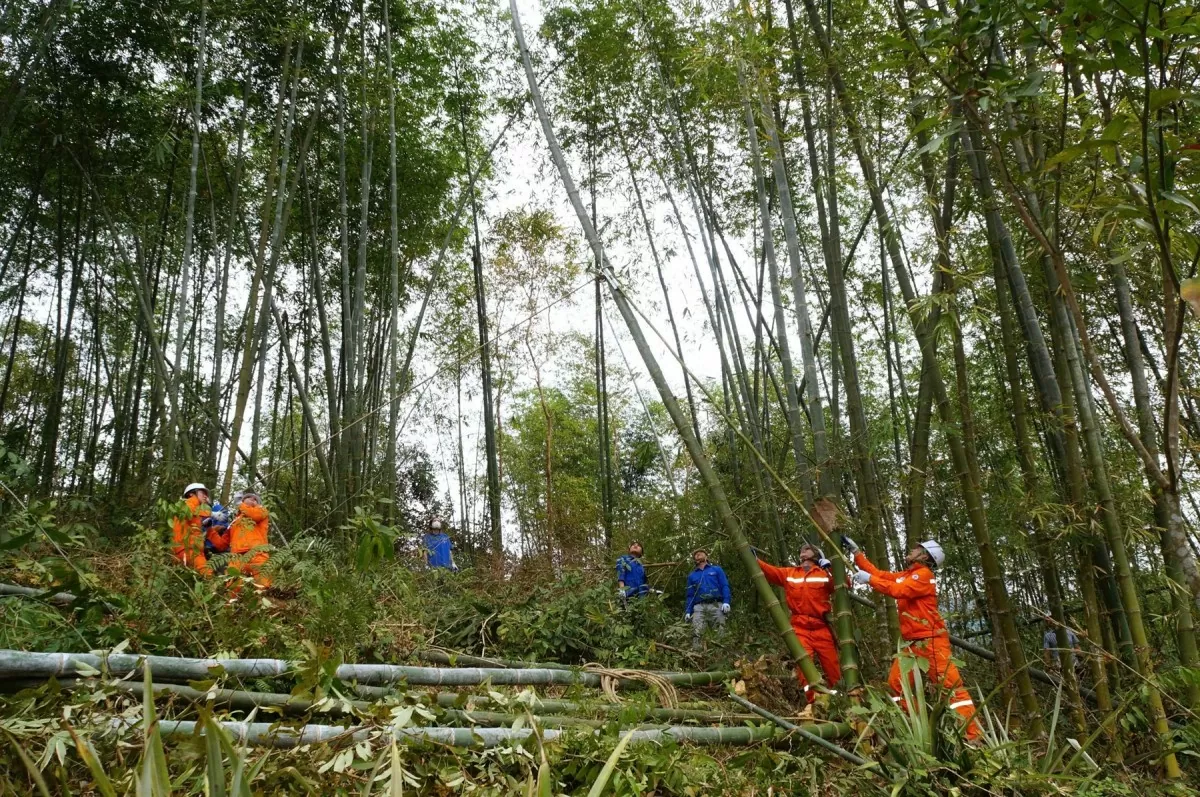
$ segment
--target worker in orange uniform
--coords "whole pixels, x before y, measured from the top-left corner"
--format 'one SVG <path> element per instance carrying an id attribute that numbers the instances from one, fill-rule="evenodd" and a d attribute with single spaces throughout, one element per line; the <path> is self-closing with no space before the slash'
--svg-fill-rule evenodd
<path id="1" fill-rule="evenodd" d="M 804 648 L 820 665 L 828 685 L 833 686 L 841 680 L 841 671 L 835 638 L 827 618 L 831 611 L 831 599 L 834 589 L 834 581 L 828 570 L 830 563 L 816 546 L 806 542 L 799 550 L 799 567 L 776 567 L 760 559 L 758 563 L 769 583 L 784 588 L 787 604 L 791 614 L 791 625 Z M 811 706 L 816 697 L 816 690 L 811 690 L 801 670 L 797 667 L 796 676 L 806 695 L 807 703 Z"/>
<path id="2" fill-rule="evenodd" d="M 852 539 L 843 534 L 842 545 L 860 569 L 852 575 L 855 582 L 869 585 L 873 590 L 896 600 L 903 646 L 903 654 L 925 659 L 929 664 L 927 677 L 930 682 L 939 682 L 943 688 L 953 691 L 949 707 L 961 716 L 966 726 L 967 740 L 979 739 L 982 731 L 975 719 L 975 705 L 961 678 L 958 669 L 951 659 L 951 648 L 948 631 L 938 609 L 934 569 L 945 562 L 945 554 L 940 544 L 932 540 L 917 545 L 905 556 L 906 569 L 900 572 L 884 571 L 873 565 Z M 893 661 L 888 680 L 895 701 L 903 708 L 901 671 L 899 657 Z"/>
<path id="3" fill-rule="evenodd" d="M 260 571 L 269 559 L 269 554 L 265 549 L 268 543 L 269 514 L 258 495 L 252 492 L 246 492 L 237 508 L 237 513 L 230 525 L 229 548 L 232 557 L 227 569 L 230 576 L 234 578 L 233 589 L 235 595 L 240 589 L 240 578 L 253 576 L 256 587 L 264 589 L 271 585 L 271 579 Z"/>
<path id="4" fill-rule="evenodd" d="M 208 489 L 201 483 L 191 483 L 184 489 L 183 496 L 186 506 L 186 515 L 175 516 L 172 521 L 172 551 L 177 560 L 208 578 L 212 573 L 204 552 L 204 534 L 202 526 L 205 519 L 211 515 Z"/>

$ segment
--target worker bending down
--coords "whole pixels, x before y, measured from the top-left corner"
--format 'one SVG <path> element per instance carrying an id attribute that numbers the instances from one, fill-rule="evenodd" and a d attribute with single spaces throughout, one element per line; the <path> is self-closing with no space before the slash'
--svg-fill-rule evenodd
<path id="1" fill-rule="evenodd" d="M 191 483 L 184 489 L 183 494 L 186 505 L 186 514 L 174 517 L 172 521 L 172 553 L 182 564 L 195 570 L 206 577 L 211 576 L 212 572 L 205 555 L 203 523 L 211 514 L 209 503 L 209 494 L 207 488 L 202 483 Z"/>
<path id="2" fill-rule="evenodd" d="M 269 559 L 269 553 L 265 549 L 268 544 L 269 513 L 256 493 L 246 491 L 237 507 L 237 514 L 230 523 L 229 540 L 229 550 L 232 555 L 228 568 L 228 574 L 234 578 L 233 590 L 235 595 L 240 589 L 240 578 L 253 576 L 256 587 L 264 589 L 271 585 L 271 579 L 261 571 Z"/>
<path id="3" fill-rule="evenodd" d="M 834 581 L 828 570 L 830 563 L 816 546 L 806 542 L 799 550 L 799 567 L 777 567 L 759 559 L 758 563 L 769 583 L 784 588 L 787 605 L 791 613 L 791 625 L 804 648 L 820 666 L 830 687 L 842 680 L 835 638 L 827 618 L 831 611 L 831 599 L 834 589 Z M 808 704 L 812 705 L 817 693 L 811 688 L 798 666 L 795 672 L 800 685 L 804 688 Z"/>
<path id="4" fill-rule="evenodd" d="M 951 648 L 948 631 L 938 609 L 934 569 L 944 564 L 945 554 L 940 544 L 932 540 L 917 545 L 908 553 L 905 561 L 907 568 L 900 572 L 884 571 L 872 564 L 851 538 L 842 535 L 842 545 L 860 569 L 852 576 L 855 582 L 869 585 L 873 590 L 896 600 L 903 643 L 902 653 L 928 660 L 928 680 L 952 691 L 949 707 L 958 713 L 966 724 L 967 740 L 978 739 L 982 731 L 975 719 L 975 706 L 956 666 L 951 659 Z M 891 665 L 888 682 L 893 694 L 892 700 L 904 707 L 900 661 L 898 656 Z"/>

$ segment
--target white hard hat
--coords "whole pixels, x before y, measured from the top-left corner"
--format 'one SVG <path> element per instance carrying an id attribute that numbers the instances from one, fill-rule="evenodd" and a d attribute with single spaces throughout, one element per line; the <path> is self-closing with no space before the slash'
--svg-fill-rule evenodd
<path id="1" fill-rule="evenodd" d="M 945 553 L 941 545 L 937 542 L 933 540 L 929 540 L 919 544 L 931 557 L 936 565 L 940 567 L 945 562 Z"/>
<path id="2" fill-rule="evenodd" d="M 183 497 L 186 498 L 190 496 L 193 492 L 201 490 L 208 492 L 208 488 L 202 483 L 191 483 L 183 490 Z"/>

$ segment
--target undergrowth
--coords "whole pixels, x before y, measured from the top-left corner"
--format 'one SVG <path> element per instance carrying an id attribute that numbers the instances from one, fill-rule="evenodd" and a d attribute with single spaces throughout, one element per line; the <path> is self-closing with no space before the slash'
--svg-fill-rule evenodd
<path id="1" fill-rule="evenodd" d="M 697 747 L 672 743 L 629 746 L 605 769 L 619 739 L 616 721 L 597 734 L 575 733 L 543 746 L 536 737 L 490 749 L 457 749 L 427 744 L 392 744 L 390 727 L 439 721 L 442 709 L 418 707 L 410 692 L 337 717 L 315 709 L 303 718 L 227 711 L 177 700 L 154 706 L 96 681 L 67 690 L 51 684 L 0 697 L 0 790 L 27 795 L 41 789 L 60 794 L 396 794 L 399 786 L 419 794 L 576 794 L 606 778 L 608 794 L 790 794 L 857 795 L 882 791 L 896 795 L 1009 794 L 1131 795 L 1167 792 L 1153 781 L 1152 736 L 1135 704 L 1116 719 L 1128 749 L 1124 766 L 1111 766 L 1100 751 L 1103 739 L 1074 739 L 1063 722 L 1049 740 L 1024 740 L 1004 711 L 983 709 L 987 743 L 981 750 L 967 748 L 943 700 L 918 701 L 920 714 L 904 714 L 875 689 L 857 706 L 840 694 L 826 710 L 853 723 L 856 735 L 842 743 L 870 759 L 888 762 L 895 780 L 888 784 L 869 772 L 804 746 Z M 0 646 L 12 649 L 78 652 L 120 646 L 131 652 L 186 656 L 276 657 L 300 661 L 295 679 L 226 684 L 232 688 L 283 692 L 343 703 L 350 687 L 331 678 L 336 662 L 414 663 L 416 650 L 436 648 L 495 658 L 669 670 L 737 669 L 760 703 L 793 715 L 800 696 L 775 657 L 772 637 L 745 611 L 733 615 L 725 636 L 695 654 L 676 596 L 653 596 L 622 606 L 605 569 L 496 576 L 486 567 L 455 573 L 421 570 L 379 543 L 395 536 L 375 517 L 354 526 L 374 539 L 367 548 L 356 545 L 349 528 L 340 537 L 304 536 L 271 553 L 272 590 L 233 592 L 222 578 L 205 579 L 173 565 L 164 552 L 162 518 L 126 527 L 118 540 L 100 538 L 92 528 L 58 522 L 59 507 L 42 503 L 12 514 L 0 539 L 0 581 L 73 591 L 81 599 L 68 609 L 29 599 L 0 599 Z M 218 724 L 230 720 L 331 724 L 367 727 L 366 739 L 289 750 L 244 747 Z M 205 736 L 153 738 L 146 720 L 158 710 L 164 718 L 198 720 Z M 1183 730 L 1177 740 L 1185 761 L 1200 746 L 1193 730 Z M 543 697 L 596 700 L 578 688 L 543 691 Z M 684 700 L 720 699 L 724 686 L 684 692 Z M 511 690 L 492 690 L 493 700 L 513 699 Z M 157 791 L 145 785 L 156 779 L 168 785 Z M 526 710 L 515 724 L 535 722 Z"/>

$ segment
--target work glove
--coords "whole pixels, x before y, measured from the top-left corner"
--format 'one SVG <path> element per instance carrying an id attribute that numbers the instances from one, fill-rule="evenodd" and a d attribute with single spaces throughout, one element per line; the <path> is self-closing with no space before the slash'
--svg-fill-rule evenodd
<path id="1" fill-rule="evenodd" d="M 858 570 L 853 575 L 853 580 L 859 584 L 869 584 L 872 576 L 869 572 L 862 570 Z"/>
<path id="2" fill-rule="evenodd" d="M 723 603 L 721 606 L 721 612 L 726 615 L 730 614 L 731 609 L 731 605 L 728 603 Z"/>
<path id="3" fill-rule="evenodd" d="M 843 534 L 840 539 L 843 550 L 849 555 L 853 555 L 859 551 L 859 546 L 853 539 Z"/>
<path id="4" fill-rule="evenodd" d="M 616 589 L 618 597 L 622 598 L 626 597 L 626 592 L 625 588 L 618 586 Z"/>
<path id="5" fill-rule="evenodd" d="M 817 565 L 823 569 L 827 569 L 831 568 L 832 563 L 829 559 L 825 558 L 820 558 Z"/>
<path id="6" fill-rule="evenodd" d="M 692 619 L 692 614 L 691 612 L 687 612 L 686 614 L 685 612 L 685 621 L 690 622 Z"/>

